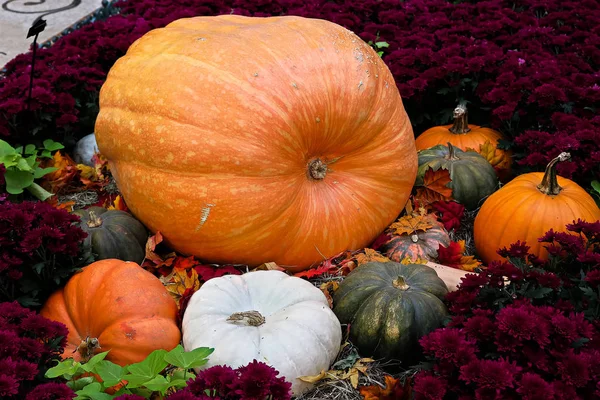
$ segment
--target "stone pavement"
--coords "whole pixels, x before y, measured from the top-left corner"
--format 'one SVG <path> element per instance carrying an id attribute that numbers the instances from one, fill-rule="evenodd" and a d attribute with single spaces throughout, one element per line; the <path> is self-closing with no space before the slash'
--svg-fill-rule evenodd
<path id="1" fill-rule="evenodd" d="M 34 37 L 26 38 L 28 31 L 32 24 L 37 18 L 42 17 L 46 20 L 47 26 L 38 39 L 39 44 L 60 33 L 64 30 L 101 7 L 101 0 L 0 0 L 0 69 L 9 61 L 17 55 L 28 51 Z"/>

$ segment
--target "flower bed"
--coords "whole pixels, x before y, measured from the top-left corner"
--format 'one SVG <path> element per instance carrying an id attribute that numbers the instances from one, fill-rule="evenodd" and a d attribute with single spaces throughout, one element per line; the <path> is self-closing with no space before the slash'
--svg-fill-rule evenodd
<path id="1" fill-rule="evenodd" d="M 474 122 L 500 128 L 508 137 L 523 168 L 542 169 L 554 153 L 570 151 L 574 161 L 559 166 L 560 175 L 576 178 L 585 185 L 600 171 L 600 119 L 597 112 L 600 102 L 600 49 L 600 5 L 594 1 L 521 1 L 449 2 L 441 0 L 381 1 L 364 0 L 327 2 L 311 1 L 149 1 L 116 3 L 122 13 L 78 30 L 57 41 L 51 48 L 39 51 L 32 105 L 33 119 L 26 115 L 25 103 L 29 76 L 30 56 L 21 55 L 7 65 L 6 78 L 0 81 L 0 135 L 15 143 L 30 138 L 30 133 L 72 144 L 72 140 L 92 132 L 97 108 L 97 93 L 109 69 L 133 41 L 151 29 L 163 26 L 176 19 L 198 15 L 236 14 L 262 16 L 287 14 L 326 19 L 342 25 L 355 32 L 366 41 L 384 41 L 389 43 L 382 57 L 393 73 L 417 134 L 430 126 L 449 122 L 457 100 L 462 98 L 470 102 L 471 118 Z"/>
<path id="2" fill-rule="evenodd" d="M 539 238 L 545 251 L 519 241 L 497 252 L 504 260 L 481 263 L 473 244 L 481 202 L 498 188 L 499 164 L 509 172 L 503 157 L 496 166 L 496 149 L 488 141 L 478 154 L 443 146 L 420 152 L 416 185 L 394 195 L 410 197 L 399 217 L 367 247 L 324 256 L 293 279 L 279 272 L 297 268 L 260 259 L 261 265 L 231 264 L 241 256 L 231 250 L 222 264 L 173 252 L 177 245 L 164 231 L 149 236 L 145 227 L 133 218 L 114 184 L 106 158 L 96 154 L 89 165 L 76 164 L 71 157 L 75 141 L 92 131 L 98 114 L 98 95 L 112 66 L 138 38 L 177 19 L 199 15 L 238 14 L 250 16 L 295 15 L 330 20 L 351 29 L 378 51 L 394 76 L 416 134 L 449 121 L 458 101 L 467 102 L 471 121 L 499 129 L 507 137 L 497 145 L 512 152 L 519 166 L 512 172 L 547 169 L 544 176 L 533 175 L 530 194 L 513 189 L 510 207 L 525 216 L 539 211 L 525 202 L 527 195 L 553 199 L 558 213 L 600 215 L 600 211 L 586 192 L 600 191 L 595 175 L 600 171 L 600 74 L 600 6 L 597 2 L 519 1 L 451 2 L 439 0 L 378 1 L 148 1 L 116 3 L 120 14 L 105 13 L 101 19 L 61 37 L 51 47 L 39 50 L 30 115 L 26 103 L 30 57 L 22 54 L 7 65 L 5 78 L 0 81 L 0 136 L 9 142 L 0 142 L 0 188 L 11 188 L 12 197 L 0 193 L 0 246 L 10 249 L 0 254 L 0 338 L 0 397 L 31 400 L 71 399 L 78 395 L 101 399 L 288 399 L 296 388 L 318 384 L 298 399 L 309 400 L 332 397 L 345 399 L 599 399 L 600 221 L 570 221 L 565 234 L 563 222 Z M 278 336 L 258 339 L 255 360 L 234 368 L 218 365 L 199 371 L 207 362 L 233 357 L 253 329 L 272 322 L 258 310 L 261 298 L 285 317 Z M 260 351 L 292 354 L 297 369 L 321 365 L 286 381 Z M 39 198 L 53 194 L 44 204 L 14 191 L 15 176 L 37 188 L 30 192 Z M 317 181 L 343 165 L 326 159 L 306 176 Z M 167 195 L 168 222 L 175 221 L 186 200 Z M 554 215 L 549 211 L 521 225 L 521 231 L 537 231 Z M 194 235 L 210 217 L 212 203 L 202 207 Z M 106 353 L 103 334 L 126 337 Z M 575 199 L 570 202 L 562 195 L 555 172 L 578 182 L 559 181 Z M 248 239 L 259 258 L 271 249 L 257 246 L 261 235 Z M 142 267 L 115 260 L 99 261 L 77 275 L 94 257 L 134 261 Z M 457 159 L 479 173 L 474 175 L 451 165 Z M 418 264 L 440 262 L 436 273 Z M 501 230 L 511 223 L 492 213 Z M 226 320 L 211 321 L 215 309 L 227 316 Z M 195 346 L 217 339 L 217 349 Z M 69 213 L 92 204 L 109 209 L 91 209 Z M 121 151 L 134 151 L 124 136 Z M 485 241 L 475 238 L 481 258 Z M 136 324 L 149 317 L 152 329 Z M 404 361 L 400 368 L 380 361 Z M 139 205 L 132 196 L 129 204 L 134 212 Z M 218 243 L 221 248 L 234 248 L 233 242 Z M 211 338 L 211 329 L 228 332 Z M 368 359 L 378 350 L 382 360 Z M 146 216 L 133 212 L 147 226 Z M 61 352 L 69 359 L 56 363 Z M 363 283 L 375 278 L 377 287 Z M 108 274 L 119 268 L 119 278 Z M 201 289 L 204 297 L 191 297 Z M 235 249 L 246 253 L 247 244 Z M 216 240 L 217 232 L 204 240 Z M 159 339 L 153 333 L 164 328 Z"/>

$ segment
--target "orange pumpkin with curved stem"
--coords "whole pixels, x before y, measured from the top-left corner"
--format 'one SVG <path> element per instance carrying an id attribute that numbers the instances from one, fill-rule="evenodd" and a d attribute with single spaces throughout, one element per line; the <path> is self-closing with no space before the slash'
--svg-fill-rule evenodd
<path id="1" fill-rule="evenodd" d="M 398 216 L 410 194 L 416 176 L 417 158 L 413 132 L 391 72 L 372 48 L 350 31 L 329 21 L 291 16 L 262 18 L 224 15 L 182 19 L 142 36 L 112 68 L 100 93 L 100 110 L 95 129 L 99 149 L 106 158 L 131 212 L 153 232 L 160 231 L 169 246 L 181 253 L 192 254 L 210 262 L 258 265 L 270 260 L 293 271 L 303 270 L 343 250 L 364 248 Z"/>
<path id="2" fill-rule="evenodd" d="M 72 357 L 77 361 L 87 360 L 97 353 L 110 350 L 106 359 L 120 365 L 125 365 L 141 361 L 156 349 L 172 350 L 179 343 L 181 335 L 176 322 L 177 306 L 162 284 L 156 277 L 133 262 L 126 262 L 114 259 L 108 259 L 92 263 L 69 279 L 65 287 L 52 294 L 39 313 L 49 319 L 65 324 L 69 331 L 68 342 L 62 355 L 63 359 Z"/>
<path id="3" fill-rule="evenodd" d="M 468 123 L 468 112 L 465 104 L 461 103 L 455 108 L 453 116 L 454 120 L 454 124 L 433 127 L 420 134 L 416 139 L 415 143 L 418 151 L 425 150 L 440 144 L 445 145 L 449 142 L 454 146 L 464 151 L 471 149 L 481 154 L 482 147 L 489 141 L 493 146 L 497 146 L 499 140 L 503 138 L 502 134 L 495 130 Z M 512 162 L 512 152 L 496 148 L 493 157 L 485 157 L 496 170 L 498 175 L 503 181 L 509 176 Z"/>
<path id="4" fill-rule="evenodd" d="M 548 252 L 538 240 L 550 229 L 561 232 L 566 232 L 566 225 L 580 219 L 590 222 L 600 220 L 600 210 L 590 195 L 582 188 L 571 180 L 557 176 L 555 167 L 557 162 L 566 160 L 570 157 L 569 153 L 562 153 L 549 163 L 544 173 L 536 172 L 520 175 L 487 198 L 476 216 L 474 224 L 474 240 L 478 256 L 487 263 L 503 259 L 496 251 L 518 241 L 525 241 L 530 248 L 529 252 L 543 259 L 548 259 Z"/>

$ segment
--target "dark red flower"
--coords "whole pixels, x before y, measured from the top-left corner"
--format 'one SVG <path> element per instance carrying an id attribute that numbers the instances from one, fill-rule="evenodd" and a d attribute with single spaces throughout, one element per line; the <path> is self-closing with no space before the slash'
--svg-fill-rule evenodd
<path id="1" fill-rule="evenodd" d="M 446 393 L 446 389 L 447 383 L 440 378 L 423 372 L 420 373 L 415 376 L 415 382 L 413 387 L 413 391 L 415 395 L 415 400 L 443 400 Z"/>
<path id="2" fill-rule="evenodd" d="M 30 392 L 26 396 L 25 400 L 70 400 L 75 398 L 76 396 L 75 392 L 71 389 L 64 383 L 57 383 L 51 382 L 39 385 Z"/>

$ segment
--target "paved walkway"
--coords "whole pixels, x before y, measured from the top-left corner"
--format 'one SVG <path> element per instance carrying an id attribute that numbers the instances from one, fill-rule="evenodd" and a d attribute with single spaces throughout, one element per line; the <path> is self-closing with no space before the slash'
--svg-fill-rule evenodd
<path id="1" fill-rule="evenodd" d="M 28 30 L 37 18 L 42 17 L 46 20 L 47 26 L 38 39 L 38 44 L 58 34 L 78 21 L 101 7 L 101 0 L 0 0 L 0 69 L 9 61 L 17 55 L 28 51 L 34 38 L 26 38 Z"/>

